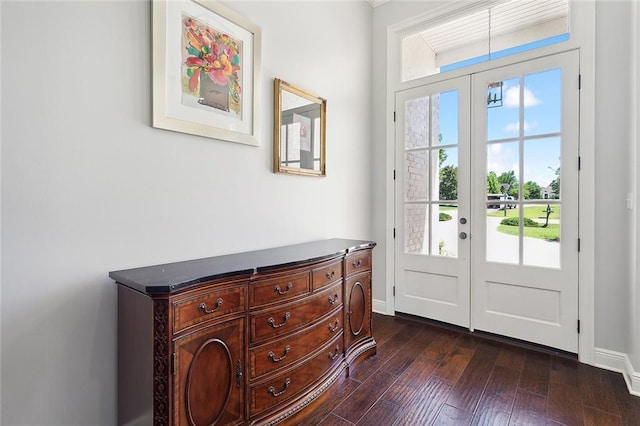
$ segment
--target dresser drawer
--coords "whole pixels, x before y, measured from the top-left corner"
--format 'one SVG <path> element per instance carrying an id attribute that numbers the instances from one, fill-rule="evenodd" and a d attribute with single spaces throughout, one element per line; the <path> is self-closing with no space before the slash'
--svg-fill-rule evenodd
<path id="1" fill-rule="evenodd" d="M 312 282 L 312 287 L 314 291 L 322 287 L 332 283 L 339 279 L 343 276 L 342 269 L 343 271 L 343 263 L 341 258 L 339 261 L 335 261 L 329 262 L 318 267 L 313 269 L 312 274 L 313 279 Z"/>
<path id="2" fill-rule="evenodd" d="M 246 303 L 246 282 L 241 285 L 214 290 L 197 294 L 192 297 L 173 302 L 174 334 L 194 325 L 220 317 L 232 313 L 245 311 Z"/>
<path id="3" fill-rule="evenodd" d="M 292 332 L 303 326 L 314 321 L 342 305 L 342 281 L 326 289 L 311 295 L 301 300 L 285 305 L 281 305 L 272 309 L 254 312 L 250 313 L 250 343 L 252 344 L 273 337 Z"/>
<path id="4" fill-rule="evenodd" d="M 351 255 L 347 256 L 345 260 L 346 268 L 346 275 L 348 276 L 355 273 L 371 270 L 371 251 L 367 250 L 362 252 L 357 252 Z"/>
<path id="5" fill-rule="evenodd" d="M 310 291 L 310 271 L 307 270 L 296 274 L 283 275 L 275 278 L 261 279 L 255 281 L 250 284 L 250 299 L 249 303 L 251 308 L 272 303 L 285 301 L 297 296 L 305 294 Z"/>
<path id="6" fill-rule="evenodd" d="M 314 325 L 297 333 L 282 338 L 274 342 L 250 349 L 250 379 L 254 379 L 265 374 L 288 366 L 305 357 L 316 350 L 337 335 L 342 332 L 342 323 L 343 313 L 342 309 L 337 309 L 329 315 L 320 320 Z"/>
<path id="7" fill-rule="evenodd" d="M 288 400 L 298 395 L 338 363 L 342 362 L 343 356 L 342 333 L 340 333 L 320 350 L 314 354 L 312 358 L 295 368 L 268 380 L 250 387 L 251 415 L 257 414 Z"/>

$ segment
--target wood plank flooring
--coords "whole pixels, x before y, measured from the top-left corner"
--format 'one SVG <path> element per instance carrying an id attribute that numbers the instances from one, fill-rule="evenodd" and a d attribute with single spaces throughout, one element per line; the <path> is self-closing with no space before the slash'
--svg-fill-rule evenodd
<path id="1" fill-rule="evenodd" d="M 566 356 L 530 349 L 411 319 L 373 314 L 373 333 L 378 345 L 376 355 L 365 360 L 352 369 L 350 377 L 335 385 L 316 402 L 285 423 L 289 425 L 347 426 L 352 425 L 559 425 L 640 425 L 640 398 L 629 394 L 622 375 L 582 364 Z"/>

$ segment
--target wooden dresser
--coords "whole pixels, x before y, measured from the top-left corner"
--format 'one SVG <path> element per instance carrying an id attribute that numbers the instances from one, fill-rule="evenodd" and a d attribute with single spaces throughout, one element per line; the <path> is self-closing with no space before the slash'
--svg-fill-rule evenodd
<path id="1" fill-rule="evenodd" d="M 374 241 L 331 239 L 277 248 L 112 272 L 108 275 L 118 283 L 118 424 L 123 425 L 205 425 L 276 424 L 299 412 L 321 395 L 330 385 L 349 372 L 349 366 L 361 358 L 376 353 L 376 344 L 371 333 L 372 296 L 371 291 L 371 266 Z"/>

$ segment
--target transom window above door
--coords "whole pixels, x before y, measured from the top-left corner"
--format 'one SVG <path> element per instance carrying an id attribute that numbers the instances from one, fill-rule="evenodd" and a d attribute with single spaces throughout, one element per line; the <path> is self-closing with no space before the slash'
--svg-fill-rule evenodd
<path id="1" fill-rule="evenodd" d="M 504 0 L 502 1 L 487 1 L 478 6 L 435 19 L 420 30 L 408 33 L 402 37 L 402 81 L 407 81 L 529 50 L 569 40 L 569 0 Z"/>

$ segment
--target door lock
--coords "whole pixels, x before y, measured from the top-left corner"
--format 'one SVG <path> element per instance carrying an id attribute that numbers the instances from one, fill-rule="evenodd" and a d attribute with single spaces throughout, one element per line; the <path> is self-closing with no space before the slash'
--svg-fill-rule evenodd
<path id="1" fill-rule="evenodd" d="M 463 232 L 462 231 L 459 235 L 460 239 L 464 240 L 465 239 L 467 238 L 467 233 Z"/>
<path id="2" fill-rule="evenodd" d="M 467 219 L 463 217 L 459 219 L 459 223 L 461 224 L 465 224 L 467 223 Z"/>

